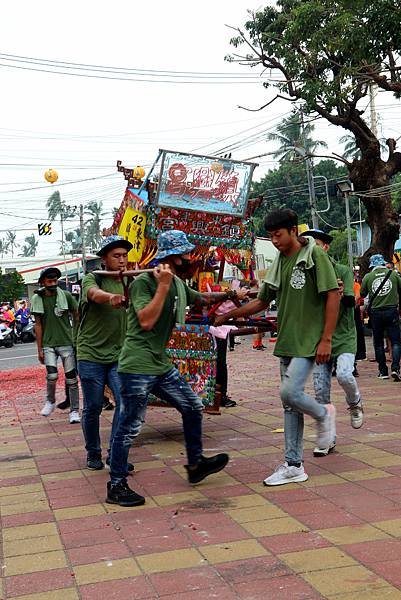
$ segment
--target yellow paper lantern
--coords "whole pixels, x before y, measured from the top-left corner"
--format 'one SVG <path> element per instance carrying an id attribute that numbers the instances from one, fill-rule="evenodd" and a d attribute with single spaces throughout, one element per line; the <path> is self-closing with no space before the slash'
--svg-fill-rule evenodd
<path id="1" fill-rule="evenodd" d="M 145 170 L 144 168 L 140 166 L 136 166 L 133 170 L 133 176 L 134 178 L 142 180 L 145 175 Z"/>
<path id="2" fill-rule="evenodd" d="M 56 182 L 58 179 L 58 175 L 57 171 L 53 170 L 54 169 L 50 169 L 45 172 L 44 177 L 46 181 L 52 184 Z"/>
<path id="3" fill-rule="evenodd" d="M 219 173 L 223 170 L 223 166 L 221 163 L 215 162 L 211 164 L 211 170 L 215 173 Z"/>

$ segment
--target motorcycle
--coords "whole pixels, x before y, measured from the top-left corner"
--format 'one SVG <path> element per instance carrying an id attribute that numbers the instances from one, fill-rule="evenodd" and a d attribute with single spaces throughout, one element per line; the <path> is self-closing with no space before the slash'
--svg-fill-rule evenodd
<path id="1" fill-rule="evenodd" d="M 16 343 L 20 342 L 23 343 L 33 342 L 36 338 L 33 320 L 30 317 L 27 324 L 22 325 L 20 315 L 16 319 L 15 325 L 13 333 L 14 337 Z"/>
<path id="2" fill-rule="evenodd" d="M 12 328 L 9 327 L 3 323 L 0 323 L 0 347 L 2 346 L 6 348 L 10 348 L 13 347 L 14 343 L 13 336 L 13 332 Z"/>

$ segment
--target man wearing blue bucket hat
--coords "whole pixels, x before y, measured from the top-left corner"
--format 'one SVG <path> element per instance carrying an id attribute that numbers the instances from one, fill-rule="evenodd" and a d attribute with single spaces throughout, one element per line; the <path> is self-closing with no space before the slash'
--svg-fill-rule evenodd
<path id="1" fill-rule="evenodd" d="M 99 420 L 102 410 L 105 384 L 111 389 L 116 403 L 116 408 L 113 418 L 110 440 L 113 436 L 117 425 L 120 400 L 120 386 L 117 371 L 118 358 L 126 332 L 126 306 L 123 285 L 117 277 L 102 277 L 89 273 L 83 278 L 80 308 L 81 315 L 77 339 L 77 348 L 78 368 L 83 394 L 83 403 L 82 424 L 87 454 L 87 468 L 91 470 L 100 470 L 104 468 L 99 429 Z M 132 244 L 121 236 L 113 235 L 103 239 L 100 249 L 97 253 L 107 271 L 120 271 L 126 268 L 129 250 L 132 249 Z M 127 465 L 127 469 L 132 470 L 134 465 Z"/>
<path id="2" fill-rule="evenodd" d="M 381 254 L 375 254 L 370 257 L 369 267 L 371 271 L 363 279 L 361 287 L 361 297 L 369 296 L 370 313 L 375 353 L 375 357 L 379 370 L 378 378 L 388 380 L 389 376 L 384 347 L 384 337 L 386 332 L 392 346 L 392 354 L 391 375 L 396 382 L 401 381 L 400 368 L 401 345 L 399 315 L 399 295 L 401 291 L 401 278 L 396 272 L 389 270 L 386 266 L 387 262 Z"/>
<path id="3" fill-rule="evenodd" d="M 182 231 L 172 230 L 161 233 L 158 237 L 158 252 L 156 258 L 160 262 L 153 272 L 139 275 L 130 286 L 130 305 L 128 311 L 127 335 L 120 356 L 118 369 L 121 385 L 121 407 L 119 423 L 113 439 L 111 450 L 110 479 L 107 485 L 107 495 L 106 502 L 123 506 L 136 506 L 144 503 L 145 499 L 128 487 L 124 465 L 127 463 L 129 450 L 143 423 L 149 394 L 153 394 L 172 405 L 181 413 L 188 461 L 186 468 L 189 482 L 196 484 L 212 473 L 217 473 L 225 467 L 229 459 L 228 455 L 223 453 L 207 458 L 202 454 L 202 417 L 203 405 L 200 399 L 173 366 L 165 351 L 174 324 L 184 324 L 186 307 L 201 299 L 202 295 L 188 287 L 177 275 L 183 276 L 191 263 L 190 254 L 195 248 Z M 230 298 L 229 294 L 208 294 L 208 301 Z"/>

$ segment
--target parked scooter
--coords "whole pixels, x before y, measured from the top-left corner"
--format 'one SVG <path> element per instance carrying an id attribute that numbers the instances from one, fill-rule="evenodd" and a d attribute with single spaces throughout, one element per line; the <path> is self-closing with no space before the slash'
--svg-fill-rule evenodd
<path id="1" fill-rule="evenodd" d="M 17 316 L 16 319 L 14 329 L 13 331 L 14 339 L 16 343 L 20 342 L 25 343 L 32 342 L 36 340 L 34 324 L 32 318 L 29 318 L 28 323 L 24 325 L 22 325 L 20 316 Z"/>
<path id="2" fill-rule="evenodd" d="M 4 323 L 0 323 L 0 347 L 2 346 L 7 348 L 11 348 L 14 344 L 13 335 L 13 330 L 5 324 Z"/>

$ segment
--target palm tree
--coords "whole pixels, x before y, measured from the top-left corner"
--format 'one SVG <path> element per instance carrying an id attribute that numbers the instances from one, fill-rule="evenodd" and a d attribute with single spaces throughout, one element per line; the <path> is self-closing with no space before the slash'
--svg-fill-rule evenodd
<path id="1" fill-rule="evenodd" d="M 99 202 L 93 201 L 89 202 L 86 208 L 86 213 L 90 215 L 90 218 L 86 221 L 85 239 L 87 244 L 92 247 L 96 248 L 99 246 L 101 237 L 101 217 L 105 214 L 103 210 L 103 205 L 102 201 Z"/>
<path id="2" fill-rule="evenodd" d="M 18 247 L 18 245 L 16 242 L 16 233 L 13 231 L 8 231 L 6 232 L 7 240 L 7 247 L 11 248 L 11 256 L 14 257 L 14 249 Z"/>
<path id="3" fill-rule="evenodd" d="M 4 238 L 0 238 L 0 254 L 2 259 L 4 256 L 4 254 L 6 254 L 8 250 L 9 244 Z"/>
<path id="4" fill-rule="evenodd" d="M 82 244 L 81 241 L 81 233 L 79 228 L 72 231 L 65 232 L 65 239 L 66 251 L 70 253 L 70 254 L 74 254 L 80 252 Z M 61 254 L 62 252 L 62 246 L 61 248 Z"/>
<path id="5" fill-rule="evenodd" d="M 314 141 L 311 136 L 315 128 L 313 124 L 308 123 L 303 125 L 301 117 L 297 109 L 294 109 L 289 117 L 284 119 L 277 127 L 276 133 L 268 133 L 267 140 L 279 143 L 279 148 L 272 156 L 282 162 L 287 162 L 295 159 L 299 159 L 299 155 L 293 148 L 297 148 L 305 150 L 307 154 L 312 154 L 319 147 L 327 148 L 327 144 L 323 141 Z"/>
<path id="6" fill-rule="evenodd" d="M 34 234 L 25 237 L 25 243 L 22 247 L 22 251 L 19 256 L 28 257 L 35 256 L 36 254 L 37 249 L 38 245 L 38 241 L 36 239 Z"/>
<path id="7" fill-rule="evenodd" d="M 350 134 L 345 135 L 340 137 L 339 141 L 344 145 L 343 157 L 348 160 L 360 159 L 361 153 L 359 149 L 356 144 L 356 140 L 354 136 Z M 387 148 L 384 138 L 379 138 L 381 152 L 386 152 Z"/>
<path id="8" fill-rule="evenodd" d="M 48 216 L 49 220 L 55 220 L 59 216 L 65 220 L 69 219 L 76 214 L 77 206 L 71 206 L 67 205 L 62 201 L 61 196 L 59 191 L 57 190 L 48 198 L 47 202 Z"/>

